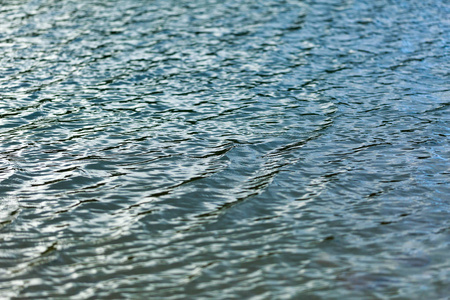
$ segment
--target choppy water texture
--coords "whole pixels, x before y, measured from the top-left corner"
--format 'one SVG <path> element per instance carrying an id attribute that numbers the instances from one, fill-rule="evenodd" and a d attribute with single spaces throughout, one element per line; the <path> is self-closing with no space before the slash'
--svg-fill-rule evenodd
<path id="1" fill-rule="evenodd" d="M 443 0 L 313 0 L 297 1 L 205 0 L 99 1 L 13 0 L 0 3 L 0 298 L 151 299 L 443 299 L 450 295 L 449 109 L 450 97 L 449 72 L 450 2 Z"/>

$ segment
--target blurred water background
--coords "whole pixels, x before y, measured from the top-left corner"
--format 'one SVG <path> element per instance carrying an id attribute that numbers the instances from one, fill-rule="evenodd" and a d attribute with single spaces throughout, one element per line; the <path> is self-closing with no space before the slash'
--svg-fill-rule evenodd
<path id="1" fill-rule="evenodd" d="M 449 83 L 450 2 L 443 0 L 188 0 L 9 0 L 0 2 L 0 296 L 4 299 L 446 299 L 450 294 Z"/>

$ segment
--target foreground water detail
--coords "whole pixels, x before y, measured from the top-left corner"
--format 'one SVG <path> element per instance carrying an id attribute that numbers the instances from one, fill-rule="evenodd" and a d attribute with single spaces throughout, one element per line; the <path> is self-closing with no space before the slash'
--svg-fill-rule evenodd
<path id="1" fill-rule="evenodd" d="M 273 0 L 117 1 L 15 0 L 0 4 L 0 299 L 187 299 L 443 299 L 450 294 L 449 110 L 450 104 L 449 3 L 443 0 L 319 1 Z"/>

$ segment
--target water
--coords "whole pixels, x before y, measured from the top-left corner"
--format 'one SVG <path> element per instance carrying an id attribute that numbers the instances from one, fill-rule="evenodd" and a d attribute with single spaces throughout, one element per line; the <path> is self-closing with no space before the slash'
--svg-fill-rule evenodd
<path id="1" fill-rule="evenodd" d="M 414 299 L 444 299 L 450 295 L 449 182 L 449 69 L 450 4 L 444 0 L 335 0 L 298 0 L 92 1 L 17 0 L 0 2 L 0 291 L 1 299 Z"/>

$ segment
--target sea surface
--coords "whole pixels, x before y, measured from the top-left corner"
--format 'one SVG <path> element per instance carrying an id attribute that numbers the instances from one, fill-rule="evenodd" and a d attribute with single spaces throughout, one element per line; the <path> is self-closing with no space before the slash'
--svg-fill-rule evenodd
<path id="1" fill-rule="evenodd" d="M 450 287 L 450 1 L 444 0 L 67 0 L 0 0 L 0 299 L 449 299 Z"/>

